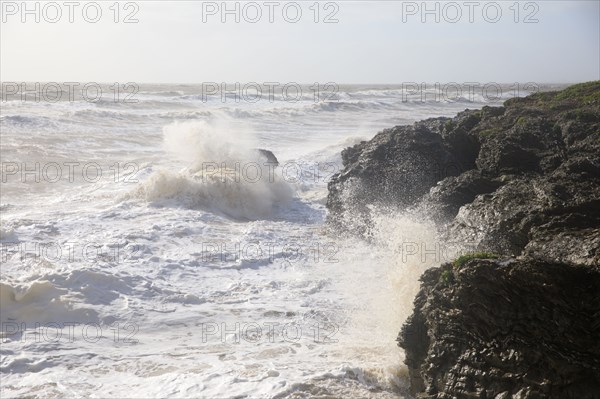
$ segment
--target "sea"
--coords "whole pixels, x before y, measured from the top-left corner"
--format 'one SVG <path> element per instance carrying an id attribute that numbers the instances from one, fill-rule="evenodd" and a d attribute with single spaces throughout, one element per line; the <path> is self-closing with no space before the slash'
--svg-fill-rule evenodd
<path id="1" fill-rule="evenodd" d="M 341 151 L 390 127 L 501 103 L 516 94 L 512 85 L 503 85 L 503 93 L 476 91 L 472 93 L 429 85 L 282 85 L 267 91 L 264 84 L 90 84 L 77 86 L 21 84 L 3 87 L 0 120 L 2 179 L 1 191 L 0 348 L 1 398 L 409 398 L 407 370 L 395 338 L 411 311 L 421 272 L 450 259 L 427 215 L 406 214 L 399 210 L 377 210 L 370 240 L 354 237 L 330 227 L 326 205 L 328 180 L 342 169 Z M 259 150 L 271 151 L 278 163 Z"/>

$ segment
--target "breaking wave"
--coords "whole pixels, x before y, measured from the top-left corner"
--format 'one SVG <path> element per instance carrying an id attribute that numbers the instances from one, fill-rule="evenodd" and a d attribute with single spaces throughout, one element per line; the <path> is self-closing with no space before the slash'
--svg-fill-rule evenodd
<path id="1" fill-rule="evenodd" d="M 164 128 L 164 146 L 167 153 L 175 159 L 177 164 L 185 166 L 180 171 L 162 170 L 155 171 L 126 198 L 140 198 L 156 205 L 179 206 L 204 209 L 223 213 L 236 219 L 257 220 L 271 217 L 276 209 L 291 200 L 294 194 L 292 187 L 283 179 L 278 169 L 257 151 L 256 143 L 251 133 L 243 133 L 224 122 L 210 123 L 203 121 L 174 123 Z"/>

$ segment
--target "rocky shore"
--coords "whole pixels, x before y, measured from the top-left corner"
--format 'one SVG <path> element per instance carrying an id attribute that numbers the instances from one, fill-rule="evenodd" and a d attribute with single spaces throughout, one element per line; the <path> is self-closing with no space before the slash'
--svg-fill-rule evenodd
<path id="1" fill-rule="evenodd" d="M 453 118 L 437 118 L 384 130 L 367 142 L 363 142 L 343 151 L 344 169 L 330 180 L 328 203 L 330 223 L 349 232 L 369 238 L 372 209 L 386 207 L 416 211 L 435 221 L 442 241 L 462 242 L 480 255 L 498 259 L 472 259 L 431 269 L 422 276 L 421 289 L 415 301 L 415 309 L 399 336 L 399 344 L 404 348 L 411 377 L 411 389 L 418 396 L 433 398 L 600 398 L 600 81 L 571 86 L 559 92 L 546 92 L 509 100 L 503 106 L 463 111 Z"/>
<path id="2" fill-rule="evenodd" d="M 421 277 L 422 287 L 415 300 L 415 310 L 403 327 L 398 339 L 405 352 L 413 392 L 428 398 L 534 398 L 589 399 L 600 397 L 600 266 L 570 265 L 530 259 L 501 261 L 493 260 L 471 259 L 461 264 L 447 264 L 429 270 Z"/>

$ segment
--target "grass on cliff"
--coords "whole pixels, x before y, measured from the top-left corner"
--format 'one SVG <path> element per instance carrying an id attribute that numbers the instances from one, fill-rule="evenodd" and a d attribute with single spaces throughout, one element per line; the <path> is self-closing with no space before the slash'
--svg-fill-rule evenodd
<path id="1" fill-rule="evenodd" d="M 464 263 L 472 259 L 498 259 L 499 255 L 489 252 L 477 252 L 463 255 L 454 260 L 452 264 L 454 268 L 446 269 L 440 274 L 438 283 L 440 284 L 440 287 L 448 287 L 455 282 L 455 277 L 454 273 L 452 269 L 457 269 L 461 267 Z"/>
<path id="2" fill-rule="evenodd" d="M 543 108 L 559 108 L 564 105 L 575 106 L 578 108 L 588 106 L 600 106 L 600 81 L 591 81 L 570 86 L 560 91 L 539 92 L 522 98 L 517 97 L 507 100 L 504 105 L 509 106 L 517 104 L 524 104 L 537 106 Z"/>
<path id="3" fill-rule="evenodd" d="M 454 276 L 451 270 L 446 270 L 441 273 L 439 280 L 439 283 L 446 287 L 453 283 L 455 280 L 454 281 Z"/>
<path id="4" fill-rule="evenodd" d="M 594 81 L 590 82 L 573 85 L 557 93 L 555 100 L 558 101 L 576 101 L 584 104 L 585 105 L 600 105 L 600 81 Z"/>
<path id="5" fill-rule="evenodd" d="M 498 259 L 499 255 L 493 253 L 487 252 L 475 252 L 477 253 L 472 253 L 463 255 L 454 260 L 453 265 L 456 269 L 460 267 L 466 262 L 472 259 Z"/>
<path id="6" fill-rule="evenodd" d="M 495 127 L 497 128 L 492 128 L 483 130 L 479 132 L 479 135 L 483 137 L 488 137 L 502 133 L 504 131 L 500 128 Z"/>

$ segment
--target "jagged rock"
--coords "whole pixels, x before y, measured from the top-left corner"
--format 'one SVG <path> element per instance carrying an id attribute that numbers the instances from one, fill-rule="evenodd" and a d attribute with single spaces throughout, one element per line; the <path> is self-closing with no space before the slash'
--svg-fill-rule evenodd
<path id="1" fill-rule="evenodd" d="M 462 169 L 459 160 L 451 154 L 444 144 L 443 139 L 439 132 L 445 117 L 437 120 L 429 120 L 413 126 L 403 126 L 385 130 L 379 133 L 370 142 L 362 142 L 342 152 L 344 170 L 333 177 L 328 185 L 329 192 L 327 205 L 329 209 L 338 218 L 331 221 L 339 223 L 351 223 L 368 216 L 369 212 L 368 205 L 382 206 L 395 205 L 407 206 L 415 202 L 448 173 L 452 175 L 458 174 Z"/>
<path id="2" fill-rule="evenodd" d="M 361 143 L 343 152 L 344 169 L 330 181 L 328 203 L 330 221 L 350 231 L 368 235 L 371 205 L 420 210 L 438 222 L 441 238 L 454 243 L 461 242 L 470 248 L 495 252 L 510 259 L 506 261 L 473 259 L 461 265 L 446 264 L 426 271 L 421 278 L 421 289 L 415 300 L 415 309 L 399 334 L 399 345 L 405 349 L 411 389 L 418 398 L 453 399 L 473 398 L 484 399 L 600 399 L 600 81 L 572 86 L 560 92 L 548 92 L 509 100 L 501 107 L 485 107 L 479 111 L 466 110 L 453 118 L 434 118 L 407 126 L 384 130 L 370 141 Z"/>
<path id="3" fill-rule="evenodd" d="M 452 220 L 457 214 L 463 205 L 473 202 L 478 195 L 494 192 L 499 187 L 504 184 L 499 180 L 486 177 L 478 170 L 470 170 L 458 176 L 449 177 L 441 181 L 429 191 L 429 193 L 423 198 L 421 206 L 428 211 L 435 213 L 429 215 L 435 220 L 441 222 Z"/>
<path id="4" fill-rule="evenodd" d="M 368 235 L 371 206 L 383 205 L 398 208 L 418 208 L 439 224 L 443 235 L 455 242 L 464 242 L 471 248 L 490 250 L 506 255 L 528 254 L 550 260 L 590 264 L 599 262 L 600 196 L 600 81 L 572 86 L 560 92 L 549 92 L 508 100 L 503 107 L 485 107 L 480 111 L 467 110 L 452 118 L 433 118 L 407 126 L 384 130 L 368 142 L 363 142 L 343 152 L 344 169 L 330 180 L 327 206 L 330 212 L 329 221 L 350 231 Z"/>
<path id="5" fill-rule="evenodd" d="M 269 163 L 272 163 L 276 166 L 280 165 L 279 164 L 278 160 L 272 151 L 263 149 L 257 149 L 258 153 Z"/>
<path id="6" fill-rule="evenodd" d="M 440 399 L 459 398 L 505 398 L 600 399 L 600 282 L 600 266 L 578 266 L 527 259 L 505 261 L 472 259 L 459 266 L 448 264 L 426 271 L 421 278 L 421 288 L 415 300 L 415 310 L 403 327 L 397 339 L 406 352 L 405 362 L 409 368 L 413 394 L 424 393 L 424 397 Z"/>

